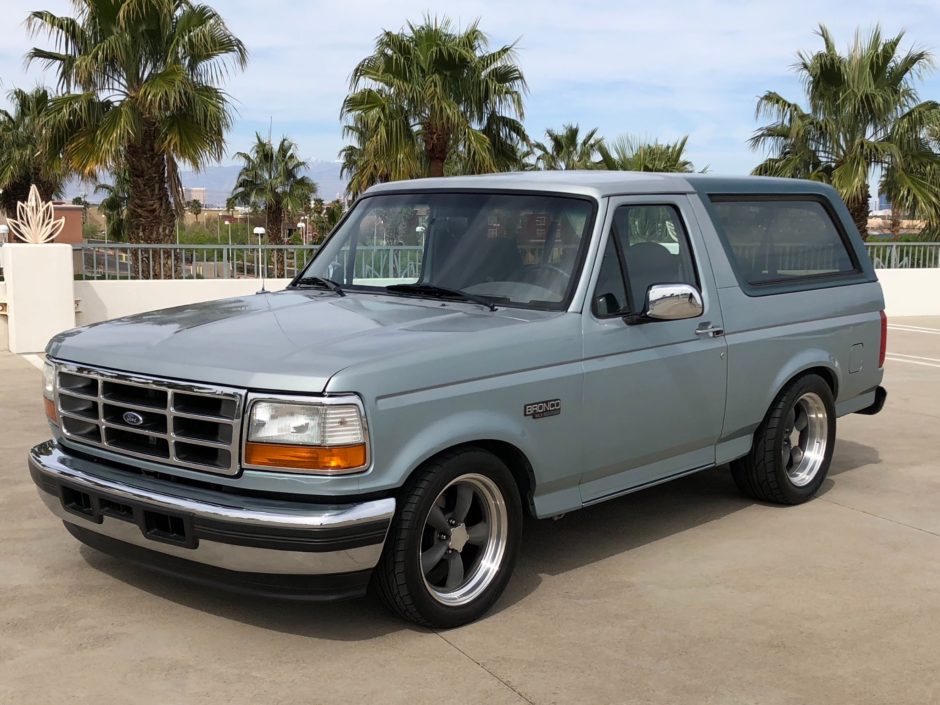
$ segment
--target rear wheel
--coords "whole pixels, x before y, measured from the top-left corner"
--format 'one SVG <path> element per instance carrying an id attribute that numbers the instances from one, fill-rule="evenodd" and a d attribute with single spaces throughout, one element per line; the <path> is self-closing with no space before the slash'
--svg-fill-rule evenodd
<path id="1" fill-rule="evenodd" d="M 796 380 L 780 393 L 755 434 L 753 446 L 749 454 L 730 465 L 737 486 L 746 494 L 756 499 L 785 504 L 797 504 L 808 500 L 818 491 L 828 472 L 835 440 L 836 424 L 834 406 L 831 389 L 821 377 L 812 373 Z"/>
<path id="2" fill-rule="evenodd" d="M 423 467 L 409 483 L 388 537 L 382 558 L 373 579 L 380 597 L 389 608 L 404 618 L 426 626 L 447 628 L 461 625 L 479 618 L 494 604 L 510 579 L 521 537 L 522 511 L 518 490 L 511 473 L 504 463 L 488 452 L 473 447 L 444 454 Z"/>

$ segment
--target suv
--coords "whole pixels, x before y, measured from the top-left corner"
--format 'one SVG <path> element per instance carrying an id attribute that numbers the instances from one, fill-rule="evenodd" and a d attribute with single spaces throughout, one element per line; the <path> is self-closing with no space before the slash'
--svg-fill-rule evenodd
<path id="1" fill-rule="evenodd" d="M 741 491 L 758 500 L 794 505 L 812 498 L 826 477 L 834 447 L 837 416 L 880 411 L 886 328 L 881 288 L 848 212 L 832 188 L 808 181 L 590 171 L 512 174 L 419 180 L 374 186 L 361 198 L 287 290 L 142 314 L 63 333 L 50 341 L 44 379 L 45 403 L 54 438 L 32 449 L 28 464 L 42 500 L 76 538 L 93 547 L 177 575 L 242 591 L 301 599 L 360 596 L 370 583 L 393 612 L 423 625 L 452 627 L 484 615 L 507 586 L 519 551 L 524 514 L 553 517 L 694 472 L 727 463 Z"/>

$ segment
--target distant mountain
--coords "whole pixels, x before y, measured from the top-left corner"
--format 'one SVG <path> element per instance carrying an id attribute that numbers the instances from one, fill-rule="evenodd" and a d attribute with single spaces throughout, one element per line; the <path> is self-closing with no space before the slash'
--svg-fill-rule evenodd
<path id="1" fill-rule="evenodd" d="M 181 172 L 181 179 L 184 187 L 197 188 L 206 188 L 206 207 L 223 206 L 235 183 L 240 167 L 236 165 L 210 167 L 200 172 Z M 344 194 L 346 186 L 346 180 L 340 177 L 340 164 L 335 162 L 321 161 L 312 161 L 306 174 L 317 183 L 320 198 L 330 201 Z M 99 200 L 93 192 L 93 186 L 74 179 L 66 185 L 64 200 L 68 201 L 77 196 L 85 195 L 90 202 L 94 203 Z M 102 176 L 103 181 L 108 180 Z"/>

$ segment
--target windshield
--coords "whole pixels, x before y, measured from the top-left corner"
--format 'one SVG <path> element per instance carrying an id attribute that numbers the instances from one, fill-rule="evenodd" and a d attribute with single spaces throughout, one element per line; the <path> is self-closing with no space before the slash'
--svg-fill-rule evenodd
<path id="1" fill-rule="evenodd" d="M 444 292 L 457 299 L 462 292 L 468 300 L 483 300 L 497 304 L 559 311 L 566 305 L 578 277 L 583 251 L 589 239 L 594 210 L 593 201 L 576 197 L 519 194 L 426 192 L 380 195 L 363 198 L 298 279 L 327 278 L 347 290 L 383 291 L 397 295 L 439 297 Z"/>

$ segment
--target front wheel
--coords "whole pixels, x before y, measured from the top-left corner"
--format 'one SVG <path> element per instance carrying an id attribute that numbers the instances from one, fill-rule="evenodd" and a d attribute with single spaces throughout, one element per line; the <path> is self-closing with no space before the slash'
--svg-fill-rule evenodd
<path id="1" fill-rule="evenodd" d="M 731 469 L 735 482 L 744 493 L 756 499 L 785 504 L 797 504 L 807 501 L 816 493 L 827 475 L 835 443 L 836 423 L 832 390 L 819 375 L 809 374 L 794 381 L 780 393 L 755 434 L 752 449 L 747 456 L 732 462 Z"/>
<path id="2" fill-rule="evenodd" d="M 406 487 L 400 510 L 392 524 L 382 558 L 375 571 L 374 580 L 379 596 L 390 609 L 405 619 L 430 627 L 451 628 L 470 622 L 480 617 L 495 603 L 511 577 L 521 536 L 522 514 L 519 493 L 511 473 L 502 461 L 482 449 L 468 448 L 440 455 L 420 470 Z"/>

